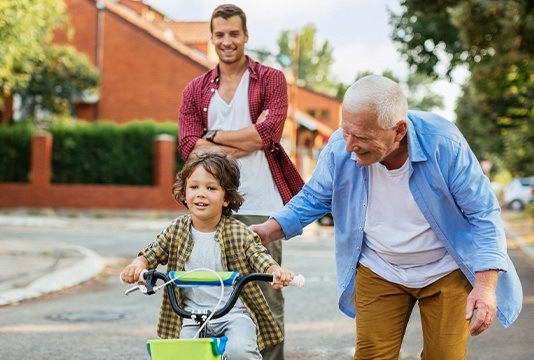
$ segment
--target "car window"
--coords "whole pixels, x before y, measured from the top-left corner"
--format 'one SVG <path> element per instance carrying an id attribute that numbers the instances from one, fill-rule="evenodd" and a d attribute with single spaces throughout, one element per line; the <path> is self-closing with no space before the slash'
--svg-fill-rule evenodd
<path id="1" fill-rule="evenodd" d="M 534 178 L 532 177 L 528 177 L 530 178 L 520 178 L 519 181 L 520 181 L 522 186 L 533 186 L 534 184 Z"/>

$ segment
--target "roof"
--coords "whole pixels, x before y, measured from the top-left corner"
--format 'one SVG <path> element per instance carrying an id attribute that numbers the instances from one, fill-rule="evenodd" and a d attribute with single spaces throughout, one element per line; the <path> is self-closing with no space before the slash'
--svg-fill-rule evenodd
<path id="1" fill-rule="evenodd" d="M 330 137 L 335 130 L 313 117 L 302 111 L 297 109 L 294 114 L 295 118 L 299 125 L 303 126 L 309 130 L 314 131 L 318 131 L 322 136 Z"/>
<path id="2" fill-rule="evenodd" d="M 196 21 L 185 22 L 167 21 L 157 22 L 156 26 L 162 29 L 171 29 L 176 39 L 184 43 L 189 45 L 198 44 L 204 44 L 209 42 L 211 34 L 210 26 L 210 22 Z"/>
<path id="3" fill-rule="evenodd" d="M 144 19 L 137 13 L 129 7 L 122 5 L 111 0 L 100 0 L 104 5 L 104 9 L 120 17 L 137 28 L 145 32 L 157 40 L 187 57 L 198 64 L 204 66 L 208 70 L 214 66 L 203 53 L 190 47 L 183 42 L 173 37 L 166 36 L 164 30 Z M 97 2 L 98 0 L 94 0 L 92 1 Z"/>

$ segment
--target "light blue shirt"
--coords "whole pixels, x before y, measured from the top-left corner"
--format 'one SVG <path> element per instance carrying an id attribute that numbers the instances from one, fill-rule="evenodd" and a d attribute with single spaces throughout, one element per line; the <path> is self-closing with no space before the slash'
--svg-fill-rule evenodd
<path id="1" fill-rule="evenodd" d="M 418 111 L 410 111 L 408 117 L 408 146 L 410 166 L 409 187 L 416 203 L 433 230 L 470 282 L 474 284 L 475 272 L 496 269 L 500 269 L 497 290 L 497 318 L 506 327 L 515 321 L 522 308 L 522 288 L 516 271 L 508 255 L 505 235 L 500 215 L 500 208 L 496 197 L 490 187 L 489 179 L 483 174 L 478 161 L 460 132 L 452 123 L 434 114 Z M 326 213 L 331 212 L 335 221 L 335 245 L 339 309 L 350 317 L 355 317 L 354 293 L 355 269 L 360 257 L 364 234 L 367 204 L 368 168 L 358 164 L 354 153 L 346 151 L 346 143 L 339 129 L 332 136 L 321 154 L 316 168 L 307 184 L 284 208 L 272 216 L 280 224 L 287 239 L 302 233 L 303 228 Z M 402 221 L 402 213 L 397 220 Z"/>

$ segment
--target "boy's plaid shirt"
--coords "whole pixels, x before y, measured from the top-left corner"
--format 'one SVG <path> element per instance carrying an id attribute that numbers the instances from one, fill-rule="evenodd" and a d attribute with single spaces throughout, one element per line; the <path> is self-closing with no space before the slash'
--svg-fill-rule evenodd
<path id="1" fill-rule="evenodd" d="M 223 263 L 228 271 L 237 271 L 241 274 L 256 272 L 264 273 L 272 265 L 276 265 L 276 263 L 261 244 L 259 237 L 244 224 L 231 217 L 223 216 L 215 233 L 215 239 L 220 245 L 223 256 Z M 167 264 L 167 270 L 184 271 L 185 263 L 190 256 L 194 243 L 190 234 L 191 215 L 183 215 L 172 221 L 170 225 L 158 235 L 156 240 L 145 248 L 140 254 L 146 257 L 152 270 L 160 264 Z M 258 345 L 260 349 L 277 344 L 283 340 L 283 335 L 275 320 L 257 283 L 248 283 L 242 291 L 240 297 L 257 326 Z M 164 291 L 159 317 L 157 331 L 160 338 L 179 338 L 181 326 L 181 319 L 172 309 L 167 292 Z M 184 306 L 179 288 L 174 288 L 180 306 Z"/>

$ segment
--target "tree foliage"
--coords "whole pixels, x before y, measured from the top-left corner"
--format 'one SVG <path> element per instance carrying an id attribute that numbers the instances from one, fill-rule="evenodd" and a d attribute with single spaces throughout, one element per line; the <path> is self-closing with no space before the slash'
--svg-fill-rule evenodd
<path id="1" fill-rule="evenodd" d="M 43 110 L 47 113 L 54 114 L 70 114 L 72 101 L 81 95 L 83 91 L 95 88 L 99 82 L 99 75 L 97 71 L 84 55 L 71 46 L 57 46 L 52 44 L 53 32 L 61 27 L 68 25 L 65 2 L 61 0 L 1 0 L 0 5 L 0 62 L 0 112 L 2 108 L 2 100 L 16 93 L 21 96 L 23 114 L 30 119 L 35 119 L 38 110 Z"/>
<path id="2" fill-rule="evenodd" d="M 80 54 L 72 46 L 60 46 L 54 45 L 43 50 L 41 54 L 28 60 L 32 65 L 33 70 L 28 81 L 28 85 L 18 91 L 22 101 L 22 107 L 30 119 L 40 110 L 44 109 L 55 115 L 69 114 L 71 110 L 71 103 L 75 97 L 81 97 L 86 90 L 96 88 L 99 83 L 99 73 L 92 65 L 84 54 Z"/>
<path id="3" fill-rule="evenodd" d="M 330 69 L 334 61 L 332 54 L 334 49 L 327 39 L 321 44 L 317 43 L 316 36 L 317 30 L 313 24 L 307 24 L 296 34 L 288 30 L 283 31 L 278 39 L 279 53 L 279 58 L 286 58 L 293 59 L 291 64 L 296 74 L 296 79 L 298 84 L 319 92 L 335 95 L 336 91 L 336 84 L 332 81 L 331 76 Z M 295 44 L 299 44 L 296 50 Z"/>
<path id="4" fill-rule="evenodd" d="M 32 58 L 41 53 L 51 40 L 53 35 L 53 29 L 62 24 L 65 19 L 63 14 L 65 9 L 64 1 L 50 0 L 1 0 L 0 5 L 0 49 L 0 94 L 7 96 L 11 95 L 16 87 L 23 87 L 27 85 L 34 64 L 25 60 Z"/>
<path id="5" fill-rule="evenodd" d="M 532 75 L 534 71 L 533 57 L 534 49 L 534 1 L 527 0 L 402 0 L 402 14 L 391 14 L 391 22 L 394 26 L 393 38 L 399 45 L 399 49 L 410 66 L 418 72 L 434 77 L 450 77 L 454 69 L 460 66 L 468 67 L 470 78 L 463 86 L 463 94 L 457 105 L 458 125 L 481 159 L 502 159 L 512 172 L 521 175 L 534 175 L 533 142 L 522 142 L 517 140 L 532 138 L 534 131 L 533 107 L 534 103 L 534 88 Z"/>

